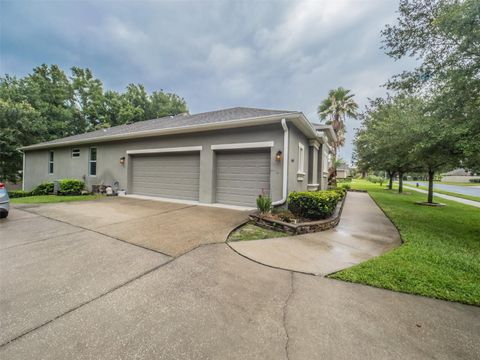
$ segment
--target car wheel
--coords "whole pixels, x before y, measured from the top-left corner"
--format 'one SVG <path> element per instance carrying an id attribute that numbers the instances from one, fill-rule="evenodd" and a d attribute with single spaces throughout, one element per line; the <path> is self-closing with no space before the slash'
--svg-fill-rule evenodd
<path id="1" fill-rule="evenodd" d="M 7 218 L 8 216 L 8 211 L 4 211 L 0 212 L 0 218 Z"/>

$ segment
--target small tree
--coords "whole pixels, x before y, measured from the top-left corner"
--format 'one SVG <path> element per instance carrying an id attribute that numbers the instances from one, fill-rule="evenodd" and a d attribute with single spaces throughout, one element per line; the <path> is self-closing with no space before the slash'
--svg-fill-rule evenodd
<path id="1" fill-rule="evenodd" d="M 345 124 L 346 118 L 356 118 L 357 116 L 358 104 L 353 100 L 354 94 L 350 94 L 350 90 L 340 87 L 336 89 L 330 90 L 327 98 L 322 101 L 317 110 L 320 119 L 327 120 L 326 124 L 332 125 L 337 138 L 337 139 L 333 145 L 333 163 L 335 164 L 338 148 L 344 145 L 345 141 L 345 135 L 346 131 Z M 336 186 L 336 169 L 334 165 L 331 175 L 331 180 L 330 185 Z"/>

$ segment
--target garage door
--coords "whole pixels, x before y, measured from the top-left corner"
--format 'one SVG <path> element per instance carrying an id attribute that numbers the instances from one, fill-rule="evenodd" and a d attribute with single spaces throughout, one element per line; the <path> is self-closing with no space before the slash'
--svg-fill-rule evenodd
<path id="1" fill-rule="evenodd" d="M 216 183 L 216 202 L 218 203 L 245 206 L 256 206 L 256 197 L 263 192 L 269 195 L 270 191 L 270 151 L 260 151 L 241 152 L 218 152 L 216 155 L 216 166 L 217 170 Z"/>
<path id="2" fill-rule="evenodd" d="M 139 155 L 132 156 L 131 166 L 132 182 L 132 193 L 136 194 L 188 200 L 198 200 L 199 196 L 199 172 L 200 162 L 198 153 L 169 154 Z"/>

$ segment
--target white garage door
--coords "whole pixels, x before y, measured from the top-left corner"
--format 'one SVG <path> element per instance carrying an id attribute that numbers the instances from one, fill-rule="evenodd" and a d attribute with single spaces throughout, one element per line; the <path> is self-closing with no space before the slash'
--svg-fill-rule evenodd
<path id="1" fill-rule="evenodd" d="M 176 154 L 170 154 L 138 155 L 132 156 L 131 164 L 132 193 L 137 194 L 187 200 L 198 200 L 199 196 L 199 176 L 200 160 L 199 153 L 178 153 Z"/>
<path id="2" fill-rule="evenodd" d="M 218 152 L 216 155 L 216 166 L 217 170 L 216 183 L 216 203 L 237 205 L 242 206 L 256 206 L 256 199 L 261 193 L 270 194 L 270 149 L 263 151 L 246 151 Z"/>

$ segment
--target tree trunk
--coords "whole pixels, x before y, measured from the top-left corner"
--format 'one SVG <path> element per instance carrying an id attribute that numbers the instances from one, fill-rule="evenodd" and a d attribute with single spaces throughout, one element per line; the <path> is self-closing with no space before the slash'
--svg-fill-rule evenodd
<path id="1" fill-rule="evenodd" d="M 398 193 L 403 193 L 403 173 L 401 172 L 399 172 L 399 184 Z"/>
<path id="2" fill-rule="evenodd" d="M 389 180 L 388 189 L 391 190 L 393 189 L 393 178 L 395 174 L 395 173 L 390 171 L 388 172 L 389 178 Z"/>
<path id="3" fill-rule="evenodd" d="M 429 170 L 428 173 L 428 203 L 433 203 L 433 186 L 434 174 L 434 170 Z"/>
<path id="4" fill-rule="evenodd" d="M 331 185 L 334 189 L 335 188 L 337 187 L 337 172 L 336 167 L 337 151 L 337 147 L 335 143 L 333 147 L 332 158 L 332 166 L 333 170 L 332 174 Z"/>

